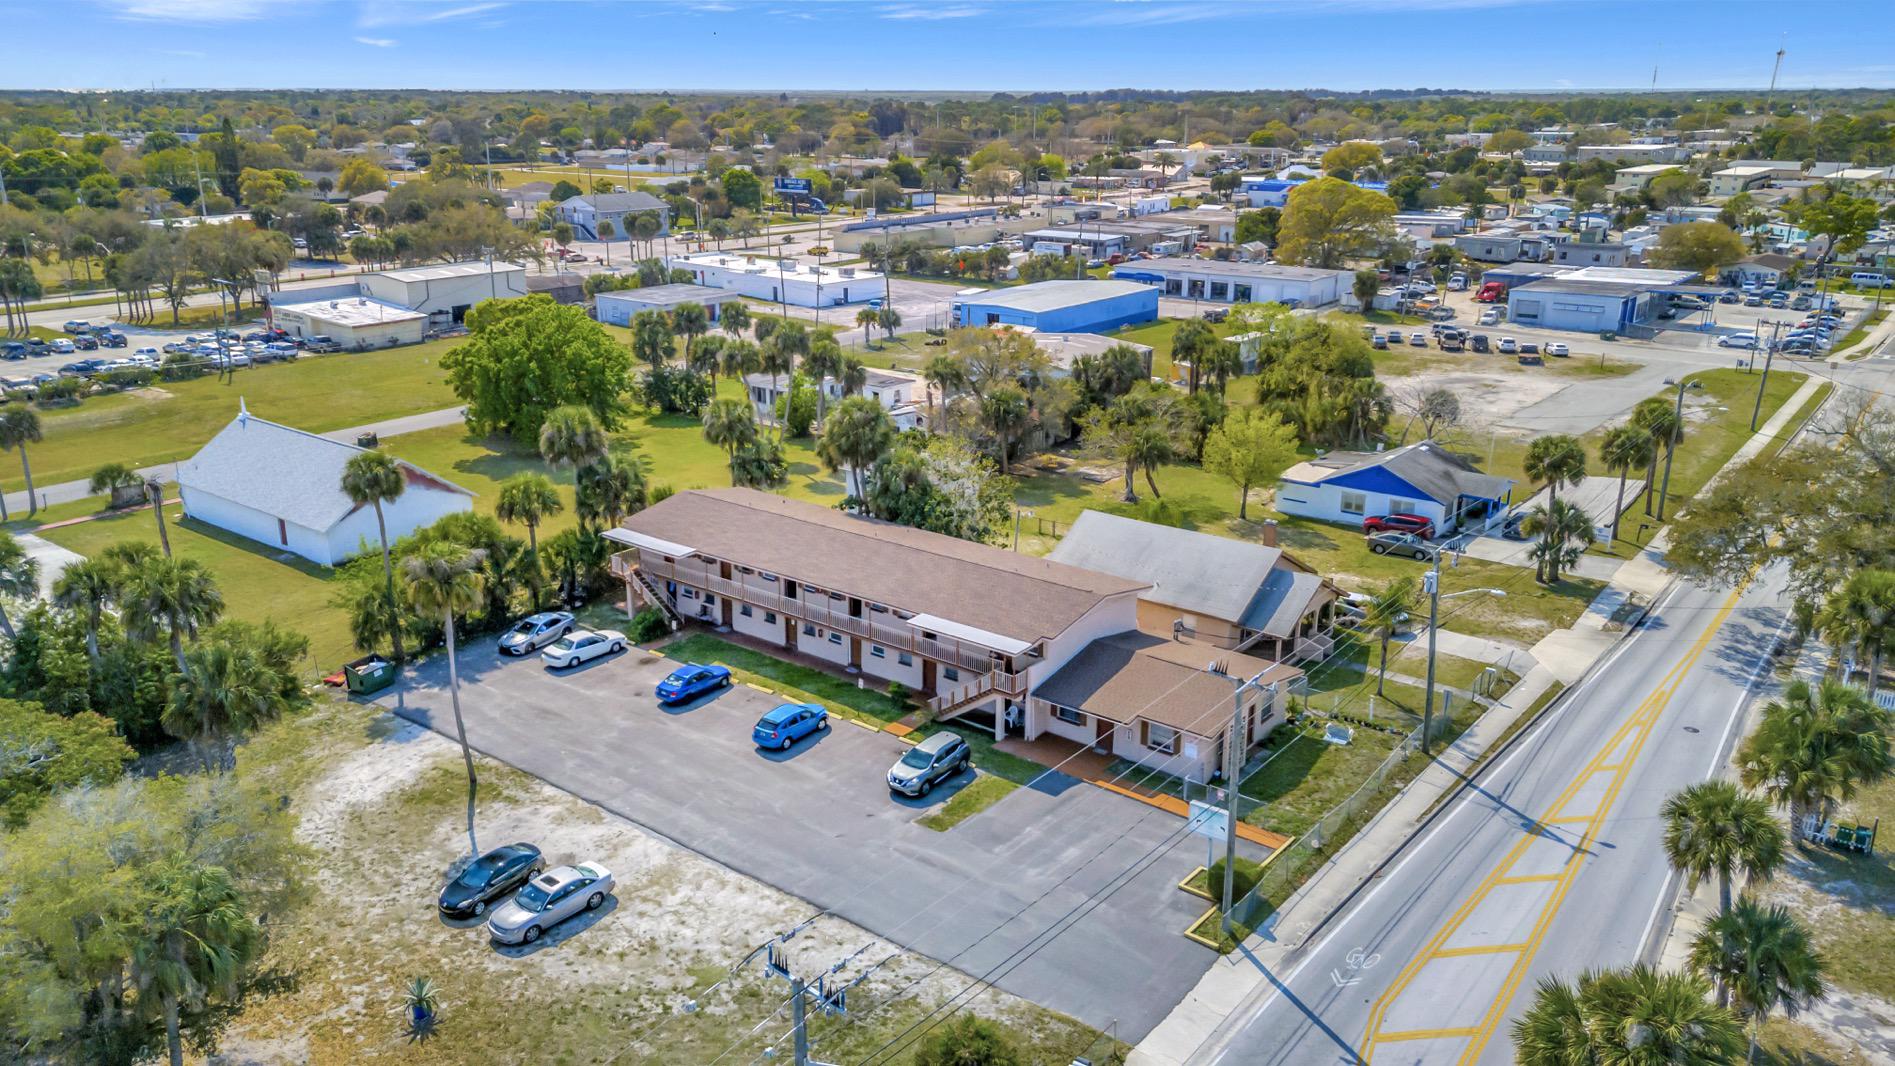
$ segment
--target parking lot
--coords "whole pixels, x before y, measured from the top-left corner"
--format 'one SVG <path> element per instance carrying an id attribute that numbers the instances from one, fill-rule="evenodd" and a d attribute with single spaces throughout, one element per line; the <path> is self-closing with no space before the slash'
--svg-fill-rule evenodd
<path id="1" fill-rule="evenodd" d="M 658 707 L 651 690 L 676 663 L 636 650 L 555 675 L 535 657 L 512 661 L 479 644 L 461 655 L 462 704 L 470 745 L 738 871 L 785 890 L 908 949 L 933 957 L 975 977 L 990 977 L 1003 989 L 1135 1041 L 1154 1026 L 1210 966 L 1212 955 L 1179 935 L 1205 908 L 1175 884 L 1205 858 L 1205 840 L 1184 834 L 1178 817 L 1061 775 L 1051 775 L 944 833 L 914 824 L 964 786 L 969 774 L 919 801 L 891 796 L 883 778 L 905 747 L 894 736 L 842 721 L 785 753 L 759 751 L 750 743 L 750 726 L 777 700 L 743 685 L 678 708 Z M 443 662 L 437 658 L 415 669 L 379 701 L 405 718 L 454 736 Z"/>

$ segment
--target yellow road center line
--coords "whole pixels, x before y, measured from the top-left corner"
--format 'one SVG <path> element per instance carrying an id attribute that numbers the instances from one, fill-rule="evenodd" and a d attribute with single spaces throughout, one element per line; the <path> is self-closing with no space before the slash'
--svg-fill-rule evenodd
<path id="1" fill-rule="evenodd" d="M 1510 953 L 1525 950 L 1529 945 L 1523 942 L 1499 945 L 1481 945 L 1453 948 L 1445 948 L 1435 953 L 1435 958 L 1443 958 L 1473 956 Z"/>
<path id="2" fill-rule="evenodd" d="M 1394 1032 L 1383 1035 L 1380 1039 L 1387 1042 L 1413 1041 L 1439 1039 L 1455 1039 L 1472 1037 L 1477 1031 L 1472 1028 L 1414 1030 Z"/>
<path id="3" fill-rule="evenodd" d="M 1556 873 L 1549 874 L 1515 875 L 1499 878 L 1494 881 L 1494 885 L 1512 885 L 1558 881 L 1561 875 Z"/>
<path id="4" fill-rule="evenodd" d="M 1448 949 L 1446 944 L 1497 885 L 1542 880 L 1556 885 L 1525 943 L 1491 951 L 1518 955 L 1480 1023 L 1467 1032 L 1471 1039 L 1460 1061 L 1473 1064 L 1489 1040 L 1582 866 L 1573 860 L 1585 854 L 1614 804 L 1656 721 L 1732 611 L 1750 581 L 1748 577 L 1735 588 L 1682 659 L 1670 669 L 1635 712 L 1613 734 L 1546 810 L 1561 811 L 1590 779 L 1602 771 L 1612 775 L 1592 814 L 1542 820 L 1523 834 L 1409 963 L 1405 965 L 1374 1005 L 1362 1043 L 1363 1060 L 1371 1062 L 1375 1046 L 1380 1041 L 1423 1039 L 1401 1033 L 1378 1032 L 1392 1003 L 1407 990 L 1426 964 L 1434 959 L 1477 953 L 1466 948 Z M 1587 825 L 1560 872 L 1552 875 L 1514 876 L 1507 873 L 1548 824 L 1582 824 Z M 1613 764 L 1603 760 L 1618 755 L 1629 740 L 1630 745 Z M 1458 1035 L 1463 1030 L 1441 1030 Z"/>

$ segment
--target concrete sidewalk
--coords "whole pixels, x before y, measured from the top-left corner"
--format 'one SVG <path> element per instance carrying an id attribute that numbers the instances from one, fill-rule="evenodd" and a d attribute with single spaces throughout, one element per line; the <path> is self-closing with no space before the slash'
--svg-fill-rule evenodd
<path id="1" fill-rule="evenodd" d="M 360 433 L 371 432 L 384 437 L 459 424 L 463 419 L 465 407 L 453 407 L 322 433 L 323 438 L 352 444 Z M 42 508 L 83 499 L 93 495 L 88 480 L 74 480 L 34 486 Z M 165 485 L 175 481 L 176 462 L 168 462 L 138 469 L 138 474 L 147 479 L 155 478 Z M 5 503 L 9 513 L 23 517 L 29 508 L 28 497 L 24 491 L 5 493 Z"/>

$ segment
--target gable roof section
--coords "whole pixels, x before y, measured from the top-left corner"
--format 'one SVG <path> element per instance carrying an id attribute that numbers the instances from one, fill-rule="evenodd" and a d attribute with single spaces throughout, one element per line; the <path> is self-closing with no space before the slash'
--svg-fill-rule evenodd
<path id="1" fill-rule="evenodd" d="M 1123 725 L 1142 718 L 1203 736 L 1217 736 L 1229 723 L 1235 685 L 1261 673 L 1263 682 L 1285 682 L 1303 674 L 1298 668 L 1244 654 L 1176 642 L 1139 632 L 1127 632 L 1096 639 L 1031 692 L 1035 697 Z M 1221 663 L 1227 674 L 1211 673 L 1207 668 L 1212 662 Z"/>
<path id="2" fill-rule="evenodd" d="M 1283 554 L 1279 549 L 1086 509 L 1047 557 L 1058 562 L 1147 582 L 1153 587 L 1140 598 L 1233 622 L 1243 618 Z"/>
<path id="3" fill-rule="evenodd" d="M 183 489 L 223 498 L 299 526 L 320 531 L 328 530 L 357 508 L 340 487 L 343 470 L 350 458 L 366 449 L 271 422 L 241 410 L 237 417 L 178 468 L 177 479 Z M 398 459 L 408 484 L 472 496 L 469 491 Z"/>
<path id="4" fill-rule="evenodd" d="M 839 511 L 755 490 L 734 488 L 683 491 L 624 520 L 625 531 L 693 547 L 697 554 L 744 566 L 919 615 L 933 615 L 1026 642 L 1055 637 L 1108 597 L 1141 590 L 1149 584 Z"/>
<path id="5" fill-rule="evenodd" d="M 1385 452 L 1375 453 L 1337 451 L 1293 466 L 1281 478 L 1292 483 L 1313 485 L 1332 484 L 1375 491 L 1410 491 L 1450 507 L 1460 495 L 1484 499 L 1502 499 L 1514 483 L 1511 479 L 1481 473 L 1472 464 L 1430 440 Z"/>
<path id="6" fill-rule="evenodd" d="M 665 210 L 665 202 L 650 194 L 640 191 L 622 193 L 584 194 L 563 201 L 562 205 L 581 203 L 591 206 L 596 213 L 621 213 Z"/>

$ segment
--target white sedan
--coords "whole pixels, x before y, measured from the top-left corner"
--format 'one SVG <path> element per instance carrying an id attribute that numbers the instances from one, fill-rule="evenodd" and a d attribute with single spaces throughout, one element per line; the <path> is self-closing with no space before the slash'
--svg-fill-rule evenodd
<path id="1" fill-rule="evenodd" d="M 542 652 L 541 657 L 548 667 L 556 669 L 570 667 L 597 658 L 625 650 L 630 644 L 625 634 L 612 630 L 595 631 L 576 629 L 568 633 Z"/>
<path id="2" fill-rule="evenodd" d="M 1543 349 L 1546 355 L 1564 357 L 1570 355 L 1568 346 L 1562 343 L 1555 342 L 1547 344 Z"/>

